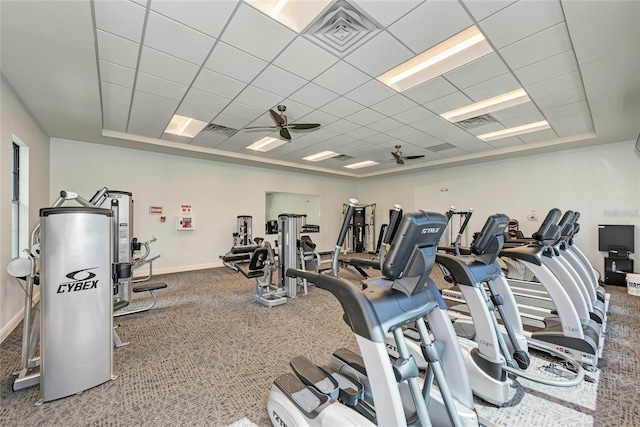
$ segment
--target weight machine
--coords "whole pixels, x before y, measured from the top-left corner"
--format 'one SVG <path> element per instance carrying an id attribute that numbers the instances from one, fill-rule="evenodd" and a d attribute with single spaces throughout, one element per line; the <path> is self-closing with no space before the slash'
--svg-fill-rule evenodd
<path id="1" fill-rule="evenodd" d="M 376 247 L 375 236 L 375 219 L 376 203 L 372 204 L 358 204 L 355 208 L 352 219 L 349 225 L 348 234 L 346 241 L 346 252 L 363 252 L 374 251 Z M 343 216 L 346 215 L 349 205 L 343 203 Z M 367 214 L 367 208 L 369 211 Z"/>

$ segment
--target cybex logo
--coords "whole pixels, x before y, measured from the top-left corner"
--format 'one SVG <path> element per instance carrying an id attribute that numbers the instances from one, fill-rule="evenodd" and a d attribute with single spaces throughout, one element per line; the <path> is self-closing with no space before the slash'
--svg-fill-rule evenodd
<path id="1" fill-rule="evenodd" d="M 65 276 L 73 281 L 60 283 L 56 293 L 66 293 L 87 290 L 92 289 L 96 289 L 99 280 L 93 280 L 96 276 L 95 272 L 89 271 L 99 267 L 91 267 L 93 268 L 88 268 L 71 272 L 65 275 Z"/>
<path id="2" fill-rule="evenodd" d="M 279 425 L 283 427 L 287 427 L 286 423 L 285 423 L 275 411 L 272 411 L 273 419 L 277 425 Z"/>
<path id="3" fill-rule="evenodd" d="M 494 347 L 493 343 L 486 341 L 482 339 L 480 341 L 479 339 L 479 344 L 484 346 L 490 348 Z"/>
<path id="4" fill-rule="evenodd" d="M 436 228 L 425 228 L 421 230 L 421 234 L 431 234 L 439 232 L 440 228 L 438 227 Z"/>

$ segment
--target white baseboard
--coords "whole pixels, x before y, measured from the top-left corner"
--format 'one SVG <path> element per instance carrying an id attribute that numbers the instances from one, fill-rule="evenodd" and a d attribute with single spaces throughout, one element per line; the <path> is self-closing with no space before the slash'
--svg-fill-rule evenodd
<path id="1" fill-rule="evenodd" d="M 24 318 L 24 306 L 0 331 L 0 344 L 8 337 Z M 39 301 L 40 297 L 39 291 L 33 298 L 33 306 Z"/>
<path id="2" fill-rule="evenodd" d="M 157 275 L 199 270 L 214 268 L 223 266 L 222 260 L 209 263 L 192 265 L 181 266 L 162 268 L 153 268 L 153 276 Z M 142 271 L 139 275 L 134 274 L 134 278 L 142 276 L 143 277 L 147 275 Z"/>

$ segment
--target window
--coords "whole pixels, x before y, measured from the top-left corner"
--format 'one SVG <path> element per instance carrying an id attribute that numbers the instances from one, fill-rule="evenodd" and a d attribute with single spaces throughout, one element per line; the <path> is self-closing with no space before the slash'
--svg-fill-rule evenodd
<path id="1" fill-rule="evenodd" d="M 27 146 L 14 136 L 12 146 L 12 237 L 11 241 L 12 253 L 12 257 L 16 257 L 20 255 L 20 251 L 28 247 L 29 243 L 29 235 L 28 226 L 29 222 L 28 213 L 28 202 L 29 198 L 28 189 L 28 174 L 29 150 Z"/>
<path id="2" fill-rule="evenodd" d="M 14 141 L 12 145 L 13 153 L 12 180 L 12 257 L 14 258 L 18 256 L 19 250 L 19 230 L 20 220 L 19 222 L 20 199 L 19 195 L 20 187 L 19 173 L 20 167 L 20 148 Z"/>

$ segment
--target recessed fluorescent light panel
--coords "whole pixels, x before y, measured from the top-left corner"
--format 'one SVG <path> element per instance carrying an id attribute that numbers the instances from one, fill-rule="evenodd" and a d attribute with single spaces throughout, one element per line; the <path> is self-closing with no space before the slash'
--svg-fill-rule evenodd
<path id="1" fill-rule="evenodd" d="M 246 147 L 248 149 L 262 152 L 266 152 L 276 148 L 283 144 L 287 141 L 271 137 L 265 137 L 261 139 Z"/>
<path id="2" fill-rule="evenodd" d="M 348 165 L 344 166 L 346 168 L 353 169 L 357 169 L 375 165 L 379 164 L 378 162 L 367 160 L 369 161 L 365 161 Z"/>
<path id="3" fill-rule="evenodd" d="M 208 123 L 202 121 L 187 117 L 175 114 L 172 118 L 169 124 L 165 130 L 166 133 L 174 134 L 176 135 L 193 138 L 197 136 Z"/>
<path id="4" fill-rule="evenodd" d="M 303 160 L 305 160 L 315 162 L 325 160 L 336 156 L 339 154 L 332 151 L 324 151 L 308 156 L 304 157 Z"/>
<path id="5" fill-rule="evenodd" d="M 547 121 L 540 121 L 538 122 L 532 123 L 525 125 L 506 129 L 477 136 L 480 139 L 484 141 L 490 141 L 504 138 L 538 131 L 550 128 L 550 126 Z"/>
<path id="6" fill-rule="evenodd" d="M 310 22 L 314 20 L 331 2 L 331 0 L 318 0 L 310 1 L 288 0 L 248 0 L 247 3 L 284 25 L 299 33 L 308 26 Z"/>
<path id="7" fill-rule="evenodd" d="M 440 116 L 453 123 L 465 120 L 485 114 L 501 110 L 530 101 L 530 99 L 524 89 L 520 89 L 510 92 L 469 105 L 443 113 Z"/>
<path id="8" fill-rule="evenodd" d="M 411 59 L 378 77 L 378 80 L 400 92 L 404 91 L 434 78 L 494 51 L 476 26 L 472 26 L 428 50 Z"/>

